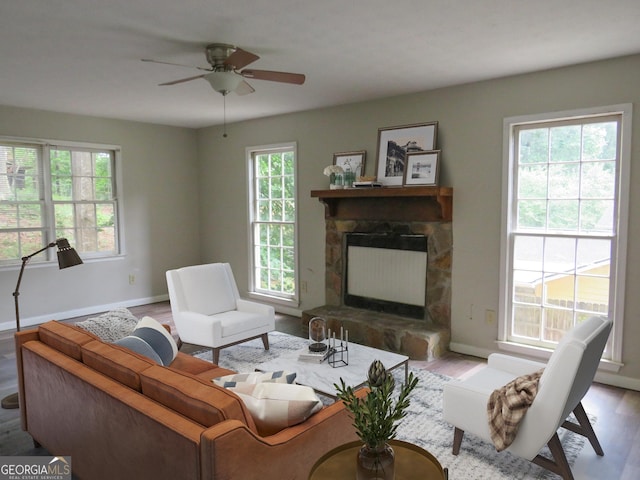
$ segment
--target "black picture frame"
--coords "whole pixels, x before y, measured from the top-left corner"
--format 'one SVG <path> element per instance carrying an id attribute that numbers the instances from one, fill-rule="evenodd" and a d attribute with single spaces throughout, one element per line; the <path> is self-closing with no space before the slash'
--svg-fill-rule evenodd
<path id="1" fill-rule="evenodd" d="M 376 169 L 377 181 L 384 186 L 402 186 L 407 154 L 414 152 L 431 151 L 436 148 L 438 121 L 384 128 L 378 129 L 378 143 L 376 161 Z"/>

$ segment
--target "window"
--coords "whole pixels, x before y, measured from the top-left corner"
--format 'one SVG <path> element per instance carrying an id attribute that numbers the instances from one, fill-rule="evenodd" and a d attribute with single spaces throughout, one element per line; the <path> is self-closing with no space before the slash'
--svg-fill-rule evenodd
<path id="1" fill-rule="evenodd" d="M 252 233 L 251 264 L 252 273 L 251 280 L 251 292 L 286 301 L 298 301 L 297 286 L 297 236 L 296 213 L 296 151 L 295 144 L 282 145 L 249 149 L 251 189 L 250 229 Z"/>
<path id="2" fill-rule="evenodd" d="M 112 148 L 90 147 L 75 145 L 54 145 L 0 140 L 0 264 L 18 264 L 22 256 L 28 255 L 58 238 L 67 238 L 71 244 L 84 258 L 111 256 L 119 252 L 115 170 L 116 150 Z"/>
<path id="3" fill-rule="evenodd" d="M 522 118 L 505 120 L 505 133 L 509 142 L 506 149 L 505 218 L 502 249 L 503 260 L 500 338 L 503 342 L 534 347 L 553 348 L 566 331 L 589 316 L 602 315 L 613 319 L 615 327 L 603 358 L 619 361 L 622 324 L 628 183 L 629 158 L 623 145 L 629 142 L 630 107 L 619 110 L 602 109 L 596 112 L 579 112 L 533 119 Z"/>

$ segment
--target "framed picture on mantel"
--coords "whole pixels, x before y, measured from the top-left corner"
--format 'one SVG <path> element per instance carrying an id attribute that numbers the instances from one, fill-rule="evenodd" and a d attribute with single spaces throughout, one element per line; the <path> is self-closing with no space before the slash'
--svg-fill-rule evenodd
<path id="1" fill-rule="evenodd" d="M 380 128 L 378 132 L 378 146 L 376 162 L 376 169 L 377 181 L 386 186 L 402 186 L 408 153 L 428 151 L 434 150 L 436 146 L 438 121 L 431 122 L 394 127 Z"/>
<path id="2" fill-rule="evenodd" d="M 413 152 L 407 153 L 407 158 L 403 179 L 403 186 L 438 186 L 440 156 L 441 150 L 433 150 L 435 151 Z"/>
<path id="3" fill-rule="evenodd" d="M 340 166 L 346 171 L 350 171 L 354 173 L 354 178 L 357 180 L 360 176 L 364 175 L 366 158 L 366 150 L 359 150 L 361 151 L 356 151 L 336 153 L 333 156 L 333 164 Z"/>

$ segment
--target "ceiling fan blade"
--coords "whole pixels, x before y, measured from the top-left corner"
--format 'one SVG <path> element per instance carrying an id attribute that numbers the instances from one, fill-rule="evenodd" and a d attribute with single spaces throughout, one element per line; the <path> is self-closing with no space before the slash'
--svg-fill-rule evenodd
<path id="1" fill-rule="evenodd" d="M 212 71 L 212 68 L 208 68 L 195 66 L 186 65 L 174 63 L 169 62 L 159 61 L 151 59 L 141 59 L 141 61 L 146 62 L 161 64 L 168 65 L 177 66 L 187 68 L 197 69 L 205 71 Z"/>
<path id="2" fill-rule="evenodd" d="M 240 96 L 249 94 L 255 92 L 255 89 L 249 84 L 246 81 L 242 80 L 238 85 L 234 91 L 237 95 L 241 95 Z"/>
<path id="3" fill-rule="evenodd" d="M 306 77 L 302 74 L 263 70 L 258 70 L 246 69 L 237 73 L 239 73 L 244 77 L 256 79 L 301 85 L 305 82 Z"/>
<path id="4" fill-rule="evenodd" d="M 195 76 L 181 79 L 163 83 L 159 84 L 159 86 L 168 86 L 186 82 L 197 79 L 205 77 L 206 74 L 203 74 Z"/>
<path id="5" fill-rule="evenodd" d="M 252 53 L 242 49 L 238 48 L 224 61 L 225 65 L 233 67 L 235 69 L 240 69 L 254 62 L 260 58 L 260 57 Z"/>

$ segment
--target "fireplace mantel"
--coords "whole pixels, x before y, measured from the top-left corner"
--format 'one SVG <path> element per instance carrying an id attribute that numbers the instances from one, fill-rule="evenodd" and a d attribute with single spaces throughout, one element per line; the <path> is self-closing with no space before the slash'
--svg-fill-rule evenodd
<path id="1" fill-rule="evenodd" d="M 398 220 L 398 215 L 412 221 L 441 221 L 450 222 L 452 218 L 452 210 L 453 188 L 449 187 L 396 187 L 358 188 L 327 190 L 311 190 L 311 197 L 317 197 L 325 206 L 325 218 L 350 219 L 363 219 L 391 217 Z"/>

